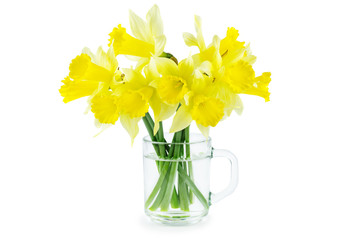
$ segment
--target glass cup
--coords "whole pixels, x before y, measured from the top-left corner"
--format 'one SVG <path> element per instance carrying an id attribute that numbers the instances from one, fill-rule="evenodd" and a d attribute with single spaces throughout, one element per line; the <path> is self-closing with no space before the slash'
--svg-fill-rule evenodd
<path id="1" fill-rule="evenodd" d="M 173 138 L 172 134 L 166 134 L 164 142 L 153 142 L 148 135 L 143 140 L 144 187 L 145 207 L 145 212 L 154 222 L 172 225 L 181 225 L 192 224 L 198 222 L 208 214 L 209 206 L 217 202 L 232 193 L 235 189 L 238 183 L 238 164 L 237 159 L 231 152 L 224 150 L 214 149 L 211 144 L 211 138 L 207 139 L 200 134 L 190 134 L 190 140 L 186 143 L 171 143 Z M 218 193 L 212 193 L 210 190 L 210 168 L 211 158 L 219 157 L 228 159 L 231 164 L 231 177 L 229 185 L 222 191 Z"/>

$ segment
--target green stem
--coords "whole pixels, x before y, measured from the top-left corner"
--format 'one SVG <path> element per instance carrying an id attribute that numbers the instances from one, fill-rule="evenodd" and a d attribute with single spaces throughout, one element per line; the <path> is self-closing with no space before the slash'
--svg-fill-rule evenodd
<path id="1" fill-rule="evenodd" d="M 189 143 L 190 139 L 190 124 L 186 129 L 185 127 L 184 135 L 185 135 L 186 151 L 186 158 L 189 159 L 190 157 L 190 147 Z"/>
<path id="2" fill-rule="evenodd" d="M 163 126 L 161 120 L 159 123 L 159 129 L 156 135 L 154 136 L 154 122 L 150 114 L 147 112 L 145 115 L 145 117 L 149 126 L 152 130 L 151 129 L 152 133 L 150 133 L 148 127 L 147 128 L 149 135 L 156 137 L 155 138 L 157 143 L 158 142 L 162 142 L 166 143 L 164 136 L 163 130 Z M 165 144 L 158 144 L 156 145 L 159 150 L 158 149 L 157 155 L 164 159 L 166 158 L 166 147 L 169 147 Z M 158 161 L 157 164 L 158 168 L 161 169 L 163 164 L 163 162 L 162 161 Z M 153 138 L 152 141 L 154 141 Z"/>
<path id="3" fill-rule="evenodd" d="M 154 137 L 154 123 L 149 113 L 148 113 L 142 118 L 152 141 L 157 142 L 162 142 L 165 144 L 153 144 L 156 154 L 163 159 L 172 159 L 176 161 L 156 161 L 160 175 L 156 184 L 145 203 L 145 208 L 148 208 L 151 204 L 150 210 L 155 211 L 160 207 L 162 211 L 167 211 L 171 203 L 171 208 L 176 208 L 180 207 L 183 211 L 189 211 L 189 204 L 193 202 L 193 195 L 195 195 L 204 206 L 206 208 L 208 208 L 208 204 L 205 198 L 194 183 L 193 176 L 192 162 L 190 159 L 190 144 L 180 144 L 183 143 L 189 143 L 189 127 L 181 131 L 175 133 L 170 148 L 167 144 L 164 136 L 162 123 L 160 122 L 159 130 Z M 179 177 L 178 192 L 176 191 L 175 182 L 177 174 Z M 186 155 L 187 162 L 182 162 L 178 159 L 184 159 Z"/>
<path id="4" fill-rule="evenodd" d="M 189 211 L 189 198 L 188 189 L 184 180 L 182 179 L 184 178 L 179 177 L 178 180 L 178 188 L 179 192 L 180 206 L 181 210 L 188 211 Z M 186 163 L 184 162 L 180 162 L 178 168 L 186 169 Z"/>
<path id="5" fill-rule="evenodd" d="M 179 198 L 178 194 L 176 190 L 176 188 L 174 185 L 173 192 L 171 200 L 171 207 L 174 209 L 179 208 Z"/>
<path id="6" fill-rule="evenodd" d="M 161 211 L 166 211 L 168 210 L 172 194 L 175 183 L 176 171 L 178 167 L 178 161 L 175 161 L 171 163 L 171 166 L 168 179 L 166 188 L 163 189 L 165 189 L 165 193 L 163 197 L 164 198 L 160 200 L 161 202 Z"/>
<path id="7" fill-rule="evenodd" d="M 179 176 L 178 181 L 178 189 L 180 202 L 180 206 L 181 210 L 188 211 L 189 211 L 189 198 L 188 189 L 182 177 L 181 179 Z M 186 144 L 181 144 L 180 147 L 180 154 L 179 159 L 183 160 L 184 158 L 184 145 Z M 187 163 L 184 161 L 180 161 L 179 164 L 178 168 L 181 168 L 185 170 L 186 172 L 187 167 Z M 181 143 L 184 143 L 185 139 L 185 130 L 181 130 L 182 134 Z"/>
<path id="8" fill-rule="evenodd" d="M 153 133 L 153 127 L 149 121 L 147 117 L 147 115 L 145 115 L 142 119 L 150 137 L 153 142 L 157 142 L 158 141 L 156 137 Z M 159 155 L 160 157 L 160 153 L 159 146 L 157 144 L 153 144 L 154 149 L 158 157 Z M 156 164 L 159 171 L 160 171 L 161 167 L 161 165 L 160 161 L 156 161 Z M 147 112 L 146 114 L 148 114 Z"/>
<path id="9" fill-rule="evenodd" d="M 163 126 L 161 120 L 159 123 L 159 129 L 157 133 L 157 138 L 159 142 L 165 142 L 165 140 L 163 130 Z M 159 144 L 160 155 L 164 160 L 166 157 L 166 153 L 165 146 L 167 145 L 163 144 Z"/>
<path id="10" fill-rule="evenodd" d="M 176 190 L 176 186 L 174 186 L 174 187 L 171 199 L 171 207 L 175 209 L 178 208 L 179 208 L 179 196 Z M 172 144 L 172 145 L 170 148 L 167 144 L 164 146 L 168 147 L 168 152 L 167 159 L 171 159 L 173 157 L 174 151 L 175 148 L 173 147 L 171 151 L 171 147 L 175 145 L 176 144 Z M 175 133 L 172 140 L 172 143 L 175 143 L 177 135 Z M 162 128 L 162 124 L 160 127 Z M 164 142 L 166 142 L 165 139 Z"/>
<path id="11" fill-rule="evenodd" d="M 167 188 L 169 177 L 170 171 L 167 171 L 165 178 L 163 180 L 161 185 L 161 189 L 155 200 L 153 204 L 149 209 L 152 211 L 155 211 L 160 205 L 161 204 L 164 197 L 167 192 Z"/>
<path id="12" fill-rule="evenodd" d="M 172 194 L 175 184 L 176 172 L 178 168 L 178 162 L 177 160 L 180 153 L 180 144 L 175 144 L 175 147 L 173 159 L 175 159 L 175 161 L 171 163 L 171 166 L 170 173 L 168 181 L 165 195 L 162 200 L 161 205 L 161 211 L 166 211 L 168 210 Z M 175 133 L 175 142 L 178 143 L 181 141 L 182 135 L 182 131 Z"/>
<path id="13" fill-rule="evenodd" d="M 146 117 L 144 117 L 142 118 L 148 132 L 150 137 L 153 142 L 157 142 L 158 141 L 156 137 L 153 133 L 153 129 L 148 121 Z M 158 156 L 159 155 L 160 155 L 159 149 L 157 145 L 155 144 L 153 144 L 155 150 Z"/>
<path id="14" fill-rule="evenodd" d="M 203 206 L 207 209 L 209 208 L 207 200 L 204 197 L 200 191 L 196 186 L 194 183 L 183 169 L 179 168 L 178 170 L 179 176 L 183 178 L 185 182 L 189 187 L 195 195 L 199 200 Z"/>
<path id="15" fill-rule="evenodd" d="M 145 208 L 148 208 L 151 203 L 160 189 L 165 178 L 167 174 L 169 167 L 170 162 L 165 162 L 162 169 L 161 168 L 161 173 L 159 178 L 156 184 L 148 198 L 146 202 L 145 203 Z"/>
<path id="16" fill-rule="evenodd" d="M 193 171 L 192 162 L 190 158 L 191 158 L 190 151 L 190 143 L 189 145 L 190 139 L 190 125 L 186 128 L 185 129 L 185 134 L 186 156 L 186 160 L 190 160 L 188 162 L 188 175 L 189 175 L 191 180 L 194 181 Z M 191 202 L 192 204 L 194 200 L 194 196 L 193 193 L 190 188 L 189 193 L 190 204 Z"/>
<path id="17" fill-rule="evenodd" d="M 163 187 L 163 182 L 164 180 L 168 181 L 168 174 L 166 174 L 169 167 L 169 162 L 165 165 L 166 162 L 162 161 L 156 161 L 156 162 L 160 176 L 153 190 L 145 203 L 146 209 L 151 203 L 158 193 L 157 200 L 151 208 L 153 209 L 158 207 L 165 193 L 165 190 L 163 190 L 158 194 L 159 190 L 166 188 L 166 183 Z M 169 148 L 164 137 L 163 131 L 163 127 L 162 122 L 158 123 L 160 124 L 158 133 L 154 136 L 153 132 L 154 126 L 154 122 L 151 117 L 149 113 L 147 113 L 143 119 L 144 122 L 152 141 L 159 142 L 164 142 L 164 144 L 153 144 L 155 150 L 157 155 L 158 156 L 164 159 L 167 157 L 166 151 L 166 147 Z M 178 208 L 179 204 L 179 201 L 175 186 L 174 185 L 173 193 L 171 197 L 171 204 L 173 208 Z M 175 138 L 173 140 L 175 143 Z"/>

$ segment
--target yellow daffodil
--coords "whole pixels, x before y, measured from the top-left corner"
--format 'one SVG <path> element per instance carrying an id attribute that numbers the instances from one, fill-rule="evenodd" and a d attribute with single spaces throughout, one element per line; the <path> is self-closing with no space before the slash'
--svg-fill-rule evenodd
<path id="1" fill-rule="evenodd" d="M 210 97 L 203 95 L 196 95 L 189 98 L 188 104 L 184 104 L 180 106 L 175 115 L 169 132 L 176 132 L 181 130 L 189 126 L 194 119 L 199 129 L 203 134 L 204 136 L 208 137 L 210 127 L 215 127 L 218 123 L 224 116 L 224 105 L 222 101 L 214 97 Z"/>
<path id="2" fill-rule="evenodd" d="M 119 118 L 121 123 L 124 128 L 128 133 L 131 139 L 131 144 L 132 144 L 139 131 L 138 123 L 141 119 L 141 117 L 134 117 L 130 114 L 125 112 L 122 108 L 124 106 L 121 102 L 122 99 L 111 91 L 104 91 L 95 95 L 91 100 L 91 110 L 94 114 L 97 121 L 100 127 L 104 126 L 106 128 L 110 124 L 114 124 Z"/>
<path id="3" fill-rule="evenodd" d="M 167 119 L 171 117 L 175 112 L 178 106 L 178 102 L 174 103 L 175 104 L 170 104 L 164 101 L 163 100 L 160 96 L 159 91 L 157 84 L 161 78 L 161 76 L 156 66 L 155 60 L 153 58 L 147 66 L 145 66 L 144 71 L 145 75 L 149 82 L 149 86 L 153 86 L 153 94 L 149 101 L 149 102 L 154 114 L 154 135 L 156 134 L 159 128 L 159 122 Z M 169 62 L 167 61 L 165 60 L 165 62 Z"/>
<path id="4" fill-rule="evenodd" d="M 149 106 L 149 100 L 152 95 L 153 89 L 147 86 L 148 82 L 139 72 L 131 69 L 123 69 L 123 73 L 118 80 L 114 84 L 110 86 L 110 90 L 98 92 L 91 100 L 91 110 L 94 114 L 96 119 L 103 124 L 114 124 L 119 118 L 122 125 L 130 135 L 132 143 L 138 132 L 138 123 L 143 116 L 148 112 Z"/>
<path id="5" fill-rule="evenodd" d="M 194 66 L 191 58 L 186 59 L 182 61 L 177 65 L 173 60 L 166 58 L 158 58 L 155 60 L 158 71 L 161 75 L 161 77 L 155 81 L 156 88 L 161 99 L 165 102 L 169 104 L 177 104 L 183 99 L 185 95 L 189 90 L 192 80 L 193 76 Z"/>
<path id="6" fill-rule="evenodd" d="M 183 101 L 185 96 L 189 91 L 192 84 L 194 71 L 194 65 L 191 57 L 181 61 L 178 66 L 173 60 L 166 58 L 155 58 L 150 64 L 149 69 L 152 64 L 157 65 L 152 67 L 153 70 L 151 71 L 153 79 L 155 79 L 151 84 L 156 90 L 156 94 L 154 94 L 152 105 L 154 112 L 155 123 L 154 130 L 155 134 L 157 132 L 159 125 L 158 126 L 159 121 L 163 121 L 175 113 L 175 112 L 178 107 L 179 103 Z"/>
<path id="7" fill-rule="evenodd" d="M 92 98 L 91 103 L 91 110 L 94 114 L 96 119 L 98 120 L 100 124 L 114 124 L 119 118 L 121 123 L 124 128 L 128 133 L 131 139 L 132 144 L 139 131 L 138 124 L 142 117 L 133 117 L 128 113 L 121 108 L 124 106 L 121 102 L 122 99 L 113 92 L 111 91 L 105 91 L 97 94 Z"/>
<path id="8" fill-rule="evenodd" d="M 194 70 L 189 81 L 189 90 L 184 96 L 180 107 L 174 117 L 170 132 L 177 132 L 189 126 L 194 119 L 200 131 L 206 136 L 208 136 L 210 127 L 215 127 L 219 121 L 223 118 L 225 105 L 224 105 L 223 101 L 216 97 L 213 93 L 214 92 L 212 83 L 212 79 L 208 76 L 204 75 L 202 67 L 207 68 L 203 66 Z M 188 65 L 192 66 L 193 70 L 192 58 L 187 59 Z"/>
<path id="9" fill-rule="evenodd" d="M 65 78 L 59 91 L 62 97 L 64 97 L 63 101 L 66 103 L 85 96 L 92 96 L 102 89 L 108 89 L 114 82 L 114 78 L 118 63 L 115 57 L 112 46 L 111 46 L 106 54 L 101 47 L 98 50 L 96 55 L 91 52 L 88 48 L 84 48 L 82 54 L 73 59 L 69 67 L 69 76 Z"/>
<path id="10" fill-rule="evenodd" d="M 271 73 L 269 72 L 265 72 L 260 76 L 256 77 L 254 83 L 242 92 L 242 93 L 246 94 L 259 96 L 264 98 L 266 102 L 269 101 L 270 101 L 270 94 L 268 86 L 271 80 Z"/>
<path id="11" fill-rule="evenodd" d="M 118 95 L 121 112 L 123 114 L 128 114 L 132 118 L 136 118 L 145 116 L 149 109 L 149 100 L 153 93 L 153 88 L 149 86 L 149 81 L 139 72 L 135 70 L 131 69 L 123 69 L 125 76 L 125 80 L 123 85 L 115 90 L 113 94 Z"/>
<path id="12" fill-rule="evenodd" d="M 131 30 L 134 36 L 133 37 L 127 33 L 125 28 L 120 25 L 114 29 L 110 34 L 109 45 L 112 44 L 114 45 L 115 54 L 118 55 L 120 54 L 141 57 L 136 59 L 138 61 L 138 65 L 135 69 L 140 69 L 149 63 L 149 59 L 153 56 L 155 57 L 161 55 L 164 49 L 166 42 L 166 38 L 163 32 L 163 26 L 158 6 L 154 5 L 147 14 L 146 18 L 146 22 L 130 10 L 130 24 Z"/>
<path id="13" fill-rule="evenodd" d="M 115 123 L 119 118 L 120 114 L 120 106 L 118 97 L 112 92 L 123 85 L 123 74 L 118 69 L 118 65 L 112 44 L 106 54 L 100 46 L 94 55 L 88 48 L 84 48 L 82 54 L 73 59 L 69 67 L 70 71 L 69 76 L 63 81 L 64 85 L 59 89 L 60 93 L 64 98 L 64 102 L 68 102 L 79 98 L 89 96 L 89 100 L 88 100 L 91 110 L 94 114 L 96 121 L 98 127 L 106 128 L 110 125 Z M 128 131 L 134 136 L 136 132 L 136 127 Z M 126 119 L 126 115 L 121 117 Z"/>
<path id="14" fill-rule="evenodd" d="M 236 94 L 250 94 L 264 97 L 267 102 L 270 94 L 267 87 L 270 80 L 270 75 L 265 75 L 265 77 L 255 78 L 255 73 L 252 66 L 256 59 L 251 53 L 250 46 L 238 41 L 238 31 L 234 28 L 228 28 L 227 33 L 225 38 L 221 39 L 217 36 L 214 36 L 212 43 L 206 47 L 201 28 L 201 18 L 195 15 L 195 28 L 197 35 L 196 37 L 189 33 L 184 33 L 183 37 L 185 42 L 188 46 L 198 46 L 200 53 L 193 55 L 195 64 L 208 78 L 212 79 L 211 84 L 212 94 L 217 98 L 221 99 L 224 104 L 225 117 L 229 116 L 234 109 L 238 113 L 242 113 L 242 103 L 240 97 Z M 262 85 L 257 84 L 262 82 Z"/>

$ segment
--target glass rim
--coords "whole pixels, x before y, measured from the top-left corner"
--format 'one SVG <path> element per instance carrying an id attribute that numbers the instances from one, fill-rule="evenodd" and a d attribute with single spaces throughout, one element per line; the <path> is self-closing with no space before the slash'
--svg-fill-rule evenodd
<path id="1" fill-rule="evenodd" d="M 149 135 L 147 135 L 144 137 L 143 138 L 143 142 L 159 145 L 187 145 L 198 144 L 202 143 L 211 142 L 211 137 L 207 137 L 207 138 L 201 134 L 197 133 L 190 133 L 190 140 L 187 144 L 187 142 L 180 143 L 164 142 L 152 141 Z M 194 135 L 199 137 L 202 139 L 196 140 L 191 140 L 191 136 L 195 136 Z M 165 135 L 169 135 L 173 133 L 165 133 Z"/>

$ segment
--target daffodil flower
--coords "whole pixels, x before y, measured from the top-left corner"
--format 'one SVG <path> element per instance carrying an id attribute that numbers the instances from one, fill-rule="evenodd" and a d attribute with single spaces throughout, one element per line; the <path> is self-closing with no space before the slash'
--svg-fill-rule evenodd
<path id="1" fill-rule="evenodd" d="M 111 46 L 106 54 L 100 46 L 95 56 L 88 48 L 84 48 L 82 54 L 73 59 L 69 67 L 69 76 L 62 81 L 63 83 L 59 91 L 65 103 L 87 96 L 94 96 L 98 92 L 104 89 L 107 89 L 115 83 L 115 76 L 117 71 L 118 65 L 112 46 Z"/>
<path id="2" fill-rule="evenodd" d="M 170 131 L 171 132 L 176 132 L 181 130 L 189 126 L 194 119 L 199 129 L 205 137 L 209 137 L 209 131 L 210 127 L 215 127 L 218 123 L 224 116 L 224 103 L 220 99 L 199 94 L 190 97 L 187 104 L 182 104 L 175 114 Z"/>
<path id="3" fill-rule="evenodd" d="M 106 127 L 110 124 L 114 124 L 120 117 L 120 121 L 129 134 L 133 141 L 139 130 L 137 124 L 141 118 L 136 116 L 135 117 L 120 111 L 123 104 L 121 104 L 119 96 L 113 93 L 118 89 L 124 85 L 123 74 L 118 69 L 118 62 L 116 60 L 112 44 L 106 54 L 100 46 L 95 56 L 88 48 L 84 48 L 82 54 L 73 59 L 69 67 L 70 71 L 69 76 L 63 81 L 64 85 L 59 89 L 60 93 L 64 98 L 64 102 L 68 102 L 83 97 L 90 96 L 89 102 L 91 106 L 91 111 L 93 112 L 99 127 L 105 126 Z"/>
<path id="4" fill-rule="evenodd" d="M 91 110 L 94 114 L 96 119 L 102 124 L 110 124 L 108 123 L 114 124 L 119 118 L 121 123 L 124 128 L 128 133 L 131 139 L 132 144 L 139 131 L 138 123 L 141 119 L 141 117 L 134 116 L 126 112 L 127 111 L 121 108 L 124 106 L 121 102 L 122 99 L 116 94 L 112 91 L 104 91 L 97 94 L 92 98 L 91 103 Z"/>
<path id="5" fill-rule="evenodd" d="M 154 127 L 153 131 L 155 135 L 159 129 L 159 123 L 171 117 L 176 111 L 179 102 L 171 103 L 164 101 L 162 97 L 164 93 L 158 86 L 158 83 L 161 82 L 161 76 L 156 66 L 155 59 L 152 59 L 149 64 L 145 66 L 144 71 L 146 78 L 149 82 L 149 86 L 153 87 L 153 94 L 149 101 L 149 102 L 154 114 Z M 170 68 L 176 69 L 177 66 L 174 67 L 172 60 L 164 58 L 159 58 L 156 62 L 165 62 L 171 66 Z M 159 92 L 160 89 L 161 95 Z M 166 69 L 166 67 L 163 68 Z"/>
<path id="6" fill-rule="evenodd" d="M 119 118 L 122 125 L 126 130 L 130 136 L 133 144 L 134 139 L 139 132 L 138 123 L 141 119 L 149 110 L 149 100 L 152 96 L 153 90 L 148 84 L 147 80 L 142 76 L 140 72 L 130 69 L 123 69 L 124 74 L 120 82 L 114 85 L 113 89 L 110 91 L 106 91 L 100 92 L 93 97 L 91 101 L 91 110 L 100 123 L 110 123 L 114 124 Z"/>
<path id="7" fill-rule="evenodd" d="M 169 104 L 177 104 L 183 99 L 185 95 L 189 90 L 189 88 L 192 82 L 194 67 L 191 57 L 182 61 L 177 65 L 173 60 L 166 58 L 158 58 L 155 60 L 157 69 L 161 75 L 154 83 L 157 89 L 159 95 L 161 99 L 165 102 Z"/>
<path id="8" fill-rule="evenodd" d="M 149 63 L 150 58 L 160 56 L 163 52 L 166 42 L 166 38 L 163 32 L 163 24 L 161 18 L 159 9 L 157 5 L 154 5 L 149 11 L 146 16 L 146 22 L 130 10 L 129 16 L 130 26 L 134 37 L 127 33 L 125 28 L 120 25 L 114 29 L 110 34 L 109 45 L 113 43 L 116 56 L 120 54 L 139 57 L 140 58 L 135 58 L 138 62 L 136 69 L 142 69 L 145 65 Z"/>
<path id="9" fill-rule="evenodd" d="M 222 39 L 215 35 L 211 44 L 206 47 L 201 28 L 201 18 L 195 15 L 195 28 L 197 35 L 196 37 L 188 32 L 183 34 L 186 45 L 191 46 L 198 46 L 200 53 L 193 55 L 195 64 L 208 78 L 212 79 L 211 83 L 213 91 L 213 95 L 222 100 L 225 105 L 224 109 L 225 113 L 224 117 L 229 116 L 234 109 L 237 113 L 241 113 L 243 107 L 242 102 L 238 94 L 250 94 L 264 97 L 267 102 L 269 99 L 268 85 L 270 81 L 270 73 L 255 78 L 255 73 L 251 65 L 256 61 L 256 57 L 251 54 L 250 46 L 237 40 L 239 33 L 235 28 L 228 28 L 226 37 Z"/>
<path id="10" fill-rule="evenodd" d="M 271 80 L 271 73 L 269 72 L 265 72 L 260 76 L 256 77 L 253 84 L 243 91 L 244 94 L 254 95 L 259 96 L 265 99 L 266 102 L 270 101 L 270 94 L 268 86 Z"/>
<path id="11" fill-rule="evenodd" d="M 170 132 L 177 132 L 189 126 L 193 120 L 196 122 L 201 132 L 206 136 L 208 136 L 209 128 L 217 125 L 224 115 L 224 105 L 222 101 L 214 96 L 212 93 L 211 79 L 205 76 L 200 68 L 195 70 L 194 66 L 193 59 L 190 57 L 180 62 L 178 66 L 171 61 L 165 60 L 158 61 L 159 72 L 162 73 L 162 77 L 157 80 L 157 89 L 162 100 L 168 102 L 177 103 L 181 103 L 180 107 L 177 111 L 174 117 Z M 165 94 L 161 94 L 163 90 Z"/>

